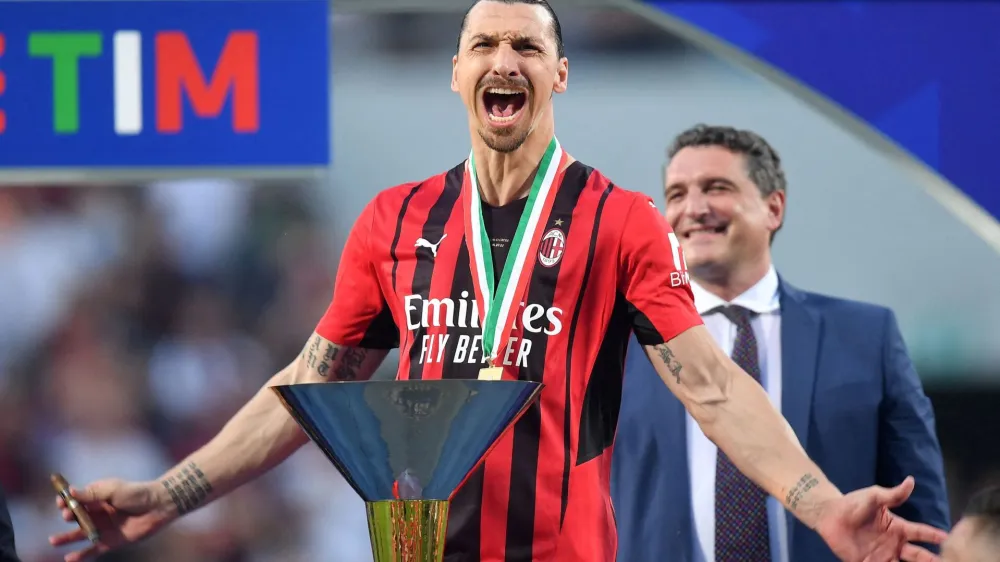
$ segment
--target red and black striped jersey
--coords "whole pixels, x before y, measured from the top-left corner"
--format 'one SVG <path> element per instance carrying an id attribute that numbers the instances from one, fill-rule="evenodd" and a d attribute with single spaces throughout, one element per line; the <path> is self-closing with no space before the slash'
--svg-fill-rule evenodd
<path id="1" fill-rule="evenodd" d="M 646 346 L 661 343 L 702 322 L 695 309 L 679 243 L 649 197 L 617 187 L 595 169 L 574 161 L 556 176 L 553 207 L 542 232 L 527 290 L 516 317 L 510 343 L 498 356 L 507 373 L 546 384 L 539 400 L 517 423 L 452 499 L 445 559 L 450 562 L 605 562 L 616 559 L 617 537 L 609 486 L 611 455 L 620 404 L 625 353 L 631 332 Z M 472 265 L 465 240 L 463 190 L 469 188 L 464 162 L 449 171 L 417 183 L 406 184 L 383 191 L 369 203 L 352 229 L 344 250 L 330 307 L 316 328 L 320 335 L 339 345 L 400 349 L 399 378 L 475 378 L 486 364 L 476 312 Z M 498 272 L 524 202 L 483 211 Z"/>

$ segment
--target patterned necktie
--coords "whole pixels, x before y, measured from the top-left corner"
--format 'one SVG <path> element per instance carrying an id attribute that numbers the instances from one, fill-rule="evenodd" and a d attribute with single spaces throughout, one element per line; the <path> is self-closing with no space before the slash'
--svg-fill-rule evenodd
<path id="1" fill-rule="evenodd" d="M 717 456 L 715 517 L 716 523 L 715 546 L 715 562 L 770 562 L 770 551 L 767 508 L 766 504 L 767 494 L 738 470 L 720 449 Z M 751 312 L 739 306 L 726 306 L 719 311 L 737 326 L 737 333 L 731 358 L 760 384 L 761 380 L 757 343 L 750 322 Z"/>

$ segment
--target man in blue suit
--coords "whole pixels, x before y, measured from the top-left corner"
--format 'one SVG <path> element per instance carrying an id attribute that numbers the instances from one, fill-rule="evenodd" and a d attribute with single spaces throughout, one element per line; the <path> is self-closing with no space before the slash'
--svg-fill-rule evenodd
<path id="1" fill-rule="evenodd" d="M 839 489 L 852 490 L 875 485 L 892 486 L 911 474 L 917 483 L 909 500 L 895 511 L 906 519 L 945 529 L 950 527 L 942 460 L 931 404 L 910 361 L 893 313 L 886 308 L 805 292 L 794 287 L 775 273 L 769 247 L 784 218 L 786 182 L 778 154 L 755 132 L 699 125 L 679 135 L 669 150 L 670 162 L 665 175 L 666 217 L 679 238 L 698 309 L 714 338 L 745 370 L 759 380 L 808 453 Z M 818 535 L 786 513 L 778 501 L 769 497 L 732 467 L 658 378 L 638 343 L 630 342 L 612 473 L 612 491 L 619 529 L 620 562 L 822 562 L 838 560 Z"/>

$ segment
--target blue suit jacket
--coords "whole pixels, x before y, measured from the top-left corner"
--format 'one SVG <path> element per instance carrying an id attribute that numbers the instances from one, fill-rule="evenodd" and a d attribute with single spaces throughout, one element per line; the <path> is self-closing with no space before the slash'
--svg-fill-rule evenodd
<path id="1" fill-rule="evenodd" d="M 780 280 L 782 363 L 782 412 L 810 456 L 837 487 L 846 492 L 873 485 L 896 486 L 909 474 L 915 477 L 915 489 L 907 503 L 894 511 L 908 519 L 947 529 L 951 528 L 941 455 L 932 408 L 908 355 L 893 313 L 886 308 L 800 291 Z M 633 338 L 627 358 L 621 411 L 613 456 L 612 491 L 619 532 L 619 560 L 623 562 L 692 562 L 693 530 L 690 483 L 687 456 L 685 409 L 657 376 L 643 350 Z M 788 514 L 788 550 L 790 562 L 837 562 L 822 538 Z"/>

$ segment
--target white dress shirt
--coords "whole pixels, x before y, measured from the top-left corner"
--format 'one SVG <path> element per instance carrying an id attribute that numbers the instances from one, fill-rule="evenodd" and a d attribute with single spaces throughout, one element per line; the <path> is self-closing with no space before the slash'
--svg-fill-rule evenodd
<path id="1" fill-rule="evenodd" d="M 731 355 L 737 333 L 737 327 L 721 313 L 708 313 L 713 309 L 727 304 L 738 305 L 757 314 L 751 321 L 758 347 L 761 382 L 775 407 L 781 409 L 781 370 L 780 311 L 777 273 L 772 266 L 761 280 L 744 293 L 728 303 L 699 286 L 692 279 L 691 284 L 697 310 L 702 316 L 706 327 L 726 354 Z M 717 448 L 704 434 L 688 413 L 686 428 L 694 528 L 693 549 L 695 562 L 715 562 L 715 496 Z M 787 534 L 785 510 L 778 500 L 768 496 L 767 507 L 772 562 L 788 562 Z"/>

